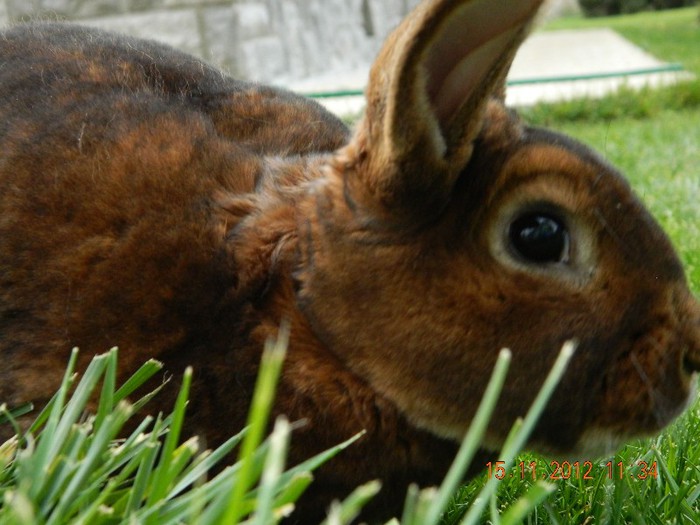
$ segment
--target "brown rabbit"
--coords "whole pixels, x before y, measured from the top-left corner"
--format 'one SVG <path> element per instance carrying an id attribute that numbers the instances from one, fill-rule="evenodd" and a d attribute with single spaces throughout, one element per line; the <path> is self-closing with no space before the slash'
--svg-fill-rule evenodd
<path id="1" fill-rule="evenodd" d="M 578 339 L 578 352 L 531 440 L 532 448 L 592 459 L 630 437 L 657 432 L 688 405 L 700 362 L 700 312 L 669 240 L 616 171 L 586 147 L 564 136 L 525 125 L 502 104 L 504 75 L 542 0 L 425 0 L 390 37 L 371 72 L 366 113 L 352 136 L 343 124 L 314 103 L 283 91 L 234 81 L 197 60 L 159 45 L 72 26 L 32 25 L 6 30 L 0 43 L 0 353 L 0 400 L 43 403 L 56 389 L 72 346 L 80 346 L 83 361 L 118 344 L 125 375 L 152 356 L 176 373 L 193 364 L 196 378 L 189 414 L 190 429 L 215 444 L 242 428 L 263 343 L 285 319 L 291 324 L 291 340 L 275 410 L 307 424 L 293 435 L 292 461 L 300 460 L 366 429 L 365 438 L 323 468 L 296 515 L 304 524 L 322 514 L 327 503 L 368 479 L 381 478 L 385 487 L 374 508 L 379 516 L 394 512 L 409 482 L 438 483 L 471 419 L 501 347 L 512 348 L 514 364 L 483 448 L 496 450 L 515 418 L 525 413 L 564 340 Z"/>

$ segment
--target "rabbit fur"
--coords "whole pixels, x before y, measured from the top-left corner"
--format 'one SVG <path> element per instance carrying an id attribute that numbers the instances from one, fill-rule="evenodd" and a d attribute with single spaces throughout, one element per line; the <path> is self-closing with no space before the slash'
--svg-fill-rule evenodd
<path id="1" fill-rule="evenodd" d="M 306 423 L 293 434 L 290 462 L 297 462 L 365 430 L 364 438 L 322 468 L 294 517 L 304 524 L 322 515 L 328 502 L 369 479 L 382 478 L 385 487 L 367 515 L 383 516 L 395 512 L 409 483 L 439 483 L 474 413 L 500 349 L 511 348 L 514 362 L 483 447 L 497 451 L 514 420 L 525 413 L 564 341 L 576 339 L 578 350 L 528 445 L 543 452 L 592 459 L 632 437 L 658 432 L 690 403 L 700 361 L 700 312 L 670 241 L 615 169 L 585 146 L 558 133 L 529 127 L 503 105 L 504 79 L 513 56 L 538 10 L 540 0 L 424 0 L 389 38 L 371 70 L 365 114 L 353 132 L 317 104 L 282 90 L 233 80 L 196 59 L 158 44 L 64 24 L 25 24 L 4 31 L 0 43 L 0 387 L 0 401 L 46 403 L 59 384 L 71 347 L 81 347 L 81 367 L 95 354 L 119 345 L 122 376 L 154 357 L 175 375 L 191 364 L 195 373 L 187 428 L 214 446 L 243 427 L 263 344 L 286 320 L 291 338 L 274 411 Z M 167 409 L 177 385 L 173 385 L 152 407 Z M 533 224 L 544 224 L 544 249 L 532 238 Z"/>

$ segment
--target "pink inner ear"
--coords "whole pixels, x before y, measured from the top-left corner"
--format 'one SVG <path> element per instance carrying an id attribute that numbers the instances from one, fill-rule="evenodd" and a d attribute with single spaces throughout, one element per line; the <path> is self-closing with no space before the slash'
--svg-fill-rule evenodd
<path id="1" fill-rule="evenodd" d="M 513 29 L 488 42 L 465 57 L 452 69 L 439 87 L 439 91 L 431 98 L 435 112 L 443 130 L 470 96 L 478 89 L 479 85 L 493 70 L 494 65 L 500 58 L 515 36 L 517 29 Z"/>
<path id="2" fill-rule="evenodd" d="M 461 107 L 487 78 L 494 68 L 499 66 L 504 53 L 508 51 L 515 34 L 531 17 L 541 0 L 474 0 L 456 9 L 442 25 L 426 51 L 425 58 L 425 66 L 428 76 L 427 94 L 434 108 L 442 129 L 445 130 L 450 120 Z"/>

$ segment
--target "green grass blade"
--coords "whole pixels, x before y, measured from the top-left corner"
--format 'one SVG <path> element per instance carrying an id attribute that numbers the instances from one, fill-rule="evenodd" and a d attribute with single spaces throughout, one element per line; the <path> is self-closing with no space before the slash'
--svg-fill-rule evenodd
<path id="1" fill-rule="evenodd" d="M 231 438 L 221 445 L 213 452 L 208 454 L 200 460 L 194 463 L 190 469 L 186 471 L 168 494 L 167 499 L 172 499 L 180 493 L 206 475 L 208 471 L 225 457 L 241 442 L 248 429 L 245 429 Z"/>
<path id="2" fill-rule="evenodd" d="M 423 525 L 436 525 L 450 500 L 464 478 L 465 473 L 480 446 L 503 387 L 511 360 L 511 352 L 505 349 L 500 352 L 489 382 L 468 431 L 452 464 L 434 500 L 427 511 Z"/>
<path id="3" fill-rule="evenodd" d="M 575 345 L 571 342 L 566 342 L 562 349 L 522 423 L 522 427 L 518 429 L 517 433 L 511 433 L 505 444 L 500 456 L 505 463 L 505 468 L 509 469 L 515 457 L 525 444 L 533 428 L 543 411 L 548 400 L 562 377 L 574 353 Z M 488 504 L 500 481 L 493 477 L 488 481 L 462 521 L 461 525 L 474 525 L 479 523 L 484 507 Z"/>
<path id="4" fill-rule="evenodd" d="M 40 439 L 44 442 L 49 443 L 48 450 L 48 457 L 53 458 L 57 455 L 72 427 L 76 422 L 85 410 L 88 402 L 96 386 L 103 374 L 107 364 L 108 355 L 104 354 L 94 358 L 88 366 L 82 378 L 77 385 L 75 391 L 66 405 L 64 411 L 55 427 L 55 431 L 47 435 L 43 432 Z"/>
<path id="5" fill-rule="evenodd" d="M 348 525 L 358 516 L 361 510 L 381 489 L 381 483 L 375 480 L 362 485 L 354 490 L 342 503 L 333 502 L 328 518 L 324 520 L 323 525 Z"/>
<path id="6" fill-rule="evenodd" d="M 123 402 L 116 410 L 106 416 L 91 442 L 86 454 L 79 463 L 79 467 L 62 493 L 56 507 L 52 510 L 51 518 L 47 521 L 47 525 L 59 525 L 66 522 L 70 519 L 70 513 L 65 512 L 78 497 L 80 491 L 85 489 L 85 482 L 101 459 L 108 454 L 107 450 L 112 440 L 117 434 L 131 414 L 131 408 Z"/>
<path id="7" fill-rule="evenodd" d="M 245 513 L 244 506 L 245 494 L 253 483 L 252 468 L 252 460 L 253 452 L 260 444 L 268 419 L 285 355 L 289 336 L 288 327 L 281 327 L 279 333 L 277 341 L 267 343 L 262 357 L 260 369 L 253 397 L 248 423 L 249 430 L 243 441 L 239 458 L 242 463 L 241 472 L 233 488 L 230 500 L 222 521 L 228 524 L 236 524 Z"/>
<path id="8" fill-rule="evenodd" d="M 105 501 L 110 497 L 117 488 L 120 482 L 111 479 L 97 494 L 97 496 L 75 519 L 71 520 L 70 525 L 95 525 L 101 522 L 100 518 L 100 514 L 104 514 L 107 510 L 111 512 L 112 509 L 106 509 Z"/>
<path id="9" fill-rule="evenodd" d="M 52 462 L 51 467 L 44 484 L 45 490 L 38 494 L 37 504 L 40 509 L 40 515 L 45 518 L 49 517 L 59 497 L 79 467 L 80 458 L 84 445 L 89 439 L 89 431 L 86 425 L 76 425 L 71 433 L 67 438 L 57 458 Z"/>
<path id="10" fill-rule="evenodd" d="M 313 481 L 313 476 L 307 472 L 294 475 L 285 483 L 279 482 L 282 487 L 275 499 L 274 504 L 275 508 L 287 507 L 294 504 Z"/>
<path id="11" fill-rule="evenodd" d="M 259 489 L 259 494 L 256 505 L 257 509 L 252 521 L 252 525 L 264 525 L 278 521 L 273 518 L 273 506 L 275 494 L 285 463 L 290 434 L 290 425 L 286 418 L 280 417 L 276 421 L 274 430 L 270 438 L 270 448 L 265 463 Z"/>
<path id="12" fill-rule="evenodd" d="M 3 499 L 0 516 L 3 524 L 14 525 L 36 525 L 41 522 L 37 518 L 34 511 L 34 506 L 25 493 L 20 491 L 7 491 Z"/>
<path id="13" fill-rule="evenodd" d="M 523 522 L 530 512 L 543 501 L 556 489 L 556 485 L 540 481 L 528 490 L 527 494 L 516 501 L 516 503 L 511 505 L 501 518 L 501 525 L 515 525 Z"/>
<path id="14" fill-rule="evenodd" d="M 10 478 L 10 466 L 15 460 L 19 445 L 19 440 L 17 434 L 6 441 L 0 444 L 0 497 L 2 494 L 3 485 L 8 482 L 6 480 Z"/>
<path id="15" fill-rule="evenodd" d="M 344 442 L 318 454 L 290 469 L 281 477 L 281 483 L 286 483 L 288 479 L 301 473 L 310 472 L 315 470 L 322 465 L 350 446 L 364 435 L 366 432 L 362 431 Z"/>
<path id="16" fill-rule="evenodd" d="M 489 501 L 491 518 L 490 523 L 493 525 L 501 525 L 501 521 L 500 516 L 498 509 L 498 504 L 495 492 L 490 495 Z"/>
<path id="17" fill-rule="evenodd" d="M 28 497 L 33 502 L 42 491 L 45 486 L 41 481 L 48 472 L 48 468 L 52 447 L 52 440 L 56 433 L 63 408 L 71 385 L 77 357 L 77 349 L 73 349 L 60 387 L 58 391 L 52 400 L 50 411 L 43 411 L 39 416 L 46 419 L 45 435 L 51 436 L 52 439 L 43 439 L 36 445 L 36 449 L 28 460 L 20 463 L 20 478 L 31 479 L 33 474 L 40 473 L 39 479 L 29 487 Z"/>
<path id="18" fill-rule="evenodd" d="M 408 488 L 403 510 L 401 524 L 404 525 L 421 525 L 416 523 L 415 518 L 417 514 L 418 501 L 419 497 L 419 489 L 417 485 L 411 484 Z"/>
<path id="19" fill-rule="evenodd" d="M 166 435 L 158 465 L 155 469 L 149 495 L 148 496 L 147 505 L 152 505 L 157 501 L 162 499 L 168 491 L 170 485 L 174 476 L 171 466 L 174 460 L 173 455 L 179 439 L 185 413 L 186 406 L 192 379 L 192 369 L 188 366 L 183 375 L 182 384 L 180 388 L 173 413 L 172 422 Z"/>
<path id="20" fill-rule="evenodd" d="M 199 438 L 194 436 L 179 446 L 174 450 L 168 463 L 168 489 L 181 476 L 193 459 L 199 450 Z M 168 500 L 167 494 L 160 499 Z"/>
<path id="21" fill-rule="evenodd" d="M 157 456 L 160 449 L 160 444 L 156 442 L 155 434 L 151 434 L 150 438 L 148 443 L 139 456 L 139 466 L 132 486 L 129 495 L 124 513 L 126 516 L 130 516 L 138 510 L 145 496 L 148 485 L 153 472 Z"/>
<path id="22" fill-rule="evenodd" d="M 119 469 L 120 476 L 123 476 L 124 470 L 131 471 L 137 470 L 133 464 L 134 458 L 140 454 L 145 446 L 147 438 L 143 431 L 150 426 L 153 420 L 150 416 L 142 421 L 131 434 L 123 441 L 121 440 L 113 442 L 109 452 L 110 461 L 110 465 L 104 465 L 104 468 L 108 468 Z"/>
<path id="23" fill-rule="evenodd" d="M 142 386 L 152 377 L 163 368 L 163 364 L 161 362 L 154 360 L 149 360 L 136 371 L 114 394 L 114 402 L 115 404 L 125 399 Z"/>
<path id="24" fill-rule="evenodd" d="M 102 389 L 96 414 L 94 424 L 95 428 L 100 428 L 103 420 L 115 409 L 114 397 L 116 386 L 116 380 L 118 352 L 116 347 L 109 351 L 104 375 Z"/>
<path id="25" fill-rule="evenodd" d="M 657 455 L 657 462 L 659 469 L 667 483 L 670 485 L 671 491 L 672 493 L 676 493 L 679 491 L 679 487 L 675 480 L 673 475 L 669 470 L 666 462 L 662 455 Z"/>
<path id="26" fill-rule="evenodd" d="M 241 461 L 225 469 L 211 480 L 184 493 L 172 501 L 164 502 L 162 508 L 146 507 L 139 512 L 137 516 L 142 522 L 150 520 L 160 525 L 171 519 L 178 524 L 178 519 L 192 504 L 196 505 L 203 500 L 210 502 L 200 518 L 201 523 L 208 523 L 217 524 L 221 523 L 223 513 L 227 507 L 233 485 L 236 481 L 242 466 Z M 252 459 L 252 471 L 256 474 L 262 471 L 265 458 L 269 449 L 269 441 L 268 440 L 254 451 Z M 244 505 L 246 509 L 252 510 L 247 494 Z"/>
<path id="27" fill-rule="evenodd" d="M 0 425 L 9 424 L 7 423 L 14 424 L 16 419 L 31 412 L 34 408 L 32 403 L 25 403 L 16 407 L 9 409 L 5 403 L 1 403 L 0 406 Z M 16 423 L 14 426 L 16 427 Z"/>

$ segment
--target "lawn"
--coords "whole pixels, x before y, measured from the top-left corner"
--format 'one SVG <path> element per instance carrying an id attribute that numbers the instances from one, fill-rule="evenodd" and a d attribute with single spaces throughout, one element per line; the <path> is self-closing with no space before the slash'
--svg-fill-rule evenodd
<path id="1" fill-rule="evenodd" d="M 639 46 L 665 61 L 682 64 L 687 70 L 700 74 L 700 29 L 697 22 L 699 17 L 697 8 L 685 8 L 659 12 L 647 12 L 622 16 L 585 19 L 581 18 L 568 18 L 557 20 L 549 24 L 546 29 L 573 29 L 603 27 L 608 27 L 618 32 Z"/>

